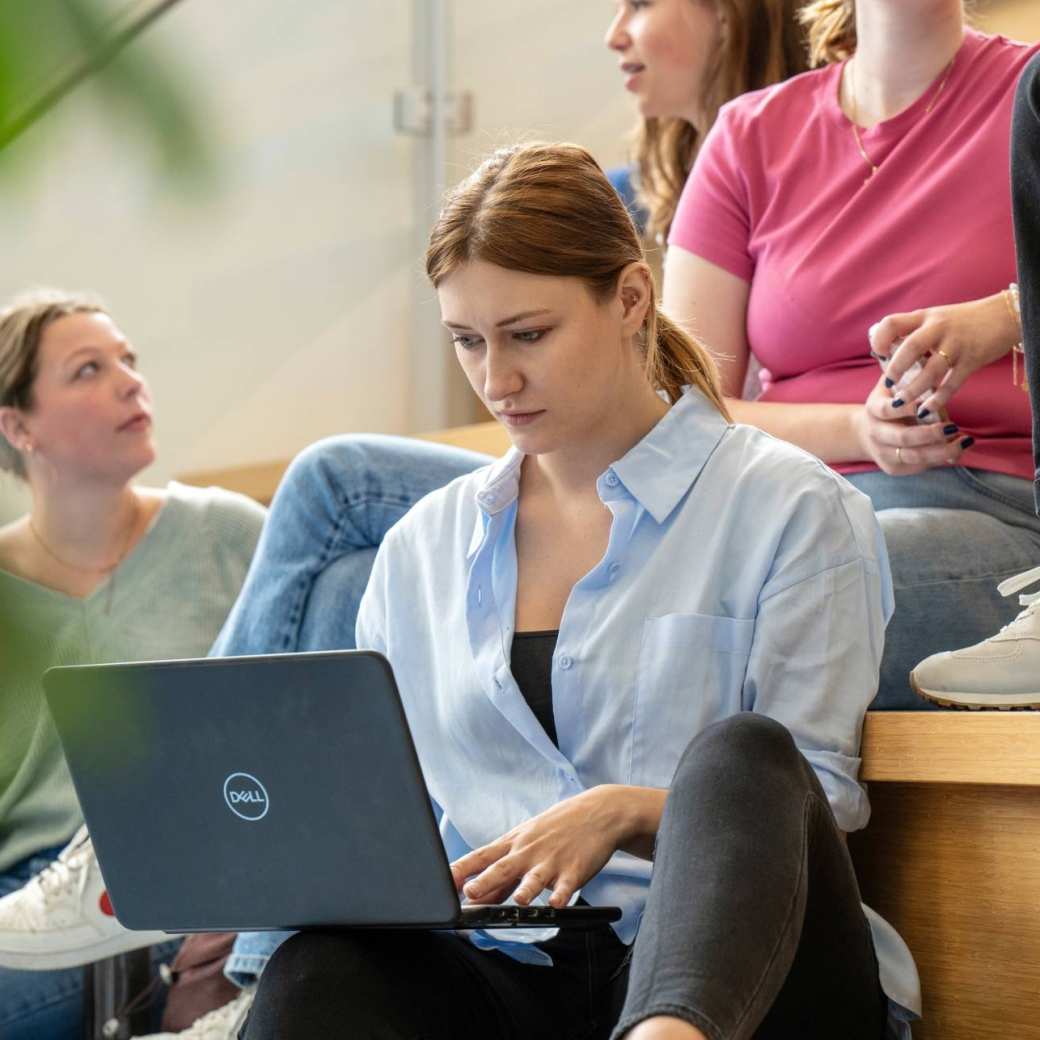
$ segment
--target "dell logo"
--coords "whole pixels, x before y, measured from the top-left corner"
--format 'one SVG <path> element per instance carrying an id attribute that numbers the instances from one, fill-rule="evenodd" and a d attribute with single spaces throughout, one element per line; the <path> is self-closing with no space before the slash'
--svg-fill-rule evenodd
<path id="1" fill-rule="evenodd" d="M 241 772 L 229 774 L 224 783 L 224 799 L 229 809 L 237 816 L 248 821 L 258 821 L 267 814 L 269 806 L 268 795 L 262 783 L 254 776 Z"/>

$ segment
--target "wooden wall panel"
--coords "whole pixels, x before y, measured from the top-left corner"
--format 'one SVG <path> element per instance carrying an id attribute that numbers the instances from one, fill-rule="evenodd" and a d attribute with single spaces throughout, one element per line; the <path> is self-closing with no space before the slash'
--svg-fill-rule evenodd
<path id="1" fill-rule="evenodd" d="M 918 963 L 924 996 L 924 1020 L 913 1028 L 915 1040 L 1040 1040 L 1040 788 L 987 785 L 876 783 L 869 785 L 873 814 L 869 829 L 849 837 L 866 902 L 892 923 L 908 943 Z"/>

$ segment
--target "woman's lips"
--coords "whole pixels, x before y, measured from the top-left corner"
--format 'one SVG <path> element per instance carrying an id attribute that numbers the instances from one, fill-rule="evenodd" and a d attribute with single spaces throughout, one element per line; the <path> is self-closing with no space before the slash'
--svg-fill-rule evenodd
<path id="1" fill-rule="evenodd" d="M 150 428 L 152 424 L 152 419 L 147 413 L 140 413 L 118 427 L 118 432 L 141 432 Z"/>
<path id="2" fill-rule="evenodd" d="M 544 410 L 528 412 L 499 412 L 498 415 L 502 422 L 511 427 L 520 427 L 528 425 L 536 420 L 544 414 Z"/>
<path id="3" fill-rule="evenodd" d="M 640 64 L 634 63 L 627 63 L 620 66 L 621 70 L 626 76 L 624 83 L 625 90 L 633 91 L 640 74 L 644 71 L 645 67 Z"/>

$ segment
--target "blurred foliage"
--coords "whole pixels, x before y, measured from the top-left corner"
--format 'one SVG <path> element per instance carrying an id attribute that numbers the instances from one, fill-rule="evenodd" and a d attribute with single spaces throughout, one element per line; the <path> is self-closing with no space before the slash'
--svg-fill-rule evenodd
<path id="1" fill-rule="evenodd" d="M 0 585 L 0 722 L 10 707 L 6 700 L 26 685 L 37 681 L 49 663 L 40 646 L 39 633 L 34 631 L 25 615 L 24 605 L 19 609 L 14 582 L 5 582 Z"/>
<path id="2" fill-rule="evenodd" d="M 167 51 L 157 46 L 151 27 L 174 9 L 178 0 L 140 0 L 118 4 L 111 0 L 0 0 L 0 172 L 24 173 L 40 160 L 34 148 L 9 148 L 29 128 L 62 104 L 69 92 L 93 96 L 96 109 L 112 126 L 119 142 L 150 148 L 161 172 L 181 186 L 206 184 L 215 174 L 215 159 L 197 98 L 186 75 Z"/>
<path id="3" fill-rule="evenodd" d="M 70 92 L 92 95 L 98 113 L 112 125 L 118 143 L 150 150 L 163 178 L 182 187 L 212 187 L 217 166 L 197 97 L 173 57 L 155 44 L 152 26 L 175 7 L 177 0 L 20 0 L 0 0 L 0 172 L 10 182 L 13 175 L 26 176 L 49 155 L 37 147 L 13 147 L 26 131 L 61 107 Z M 48 664 L 39 648 L 39 633 L 34 633 L 20 609 L 10 585 L 0 586 L 0 724 L 9 706 L 4 702 L 29 676 L 37 680 Z"/>

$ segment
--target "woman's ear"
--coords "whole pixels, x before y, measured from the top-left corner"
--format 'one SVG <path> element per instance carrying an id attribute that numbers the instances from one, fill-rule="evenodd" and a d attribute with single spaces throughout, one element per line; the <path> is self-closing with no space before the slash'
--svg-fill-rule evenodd
<path id="1" fill-rule="evenodd" d="M 32 448 L 28 430 L 25 425 L 21 412 L 16 408 L 9 406 L 2 406 L 0 410 L 0 432 L 15 450 L 23 452 L 27 449 L 31 452 Z"/>
<path id="2" fill-rule="evenodd" d="M 653 301 L 653 282 L 649 267 L 644 262 L 632 262 L 623 269 L 618 277 L 617 296 L 621 306 L 623 332 L 627 335 L 635 335 L 644 325 L 648 311 Z"/>

